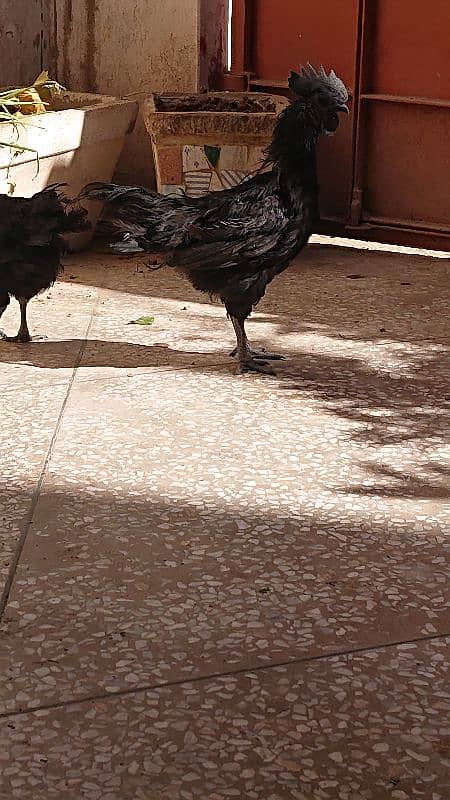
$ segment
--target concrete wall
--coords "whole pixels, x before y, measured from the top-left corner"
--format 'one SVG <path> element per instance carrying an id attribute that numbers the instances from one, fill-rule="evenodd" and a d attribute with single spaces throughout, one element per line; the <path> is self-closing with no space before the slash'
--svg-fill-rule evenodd
<path id="1" fill-rule="evenodd" d="M 200 84 L 200 71 L 207 75 L 209 54 L 219 49 L 215 28 L 218 23 L 209 15 L 204 48 L 203 65 L 201 65 L 200 44 L 201 27 L 200 8 L 207 0 L 54 0 L 55 17 L 53 21 L 55 48 L 53 56 L 58 78 L 68 88 L 116 95 L 143 94 L 153 91 L 197 91 Z M 140 119 L 135 131 L 128 141 L 117 172 L 120 180 L 152 185 L 154 175 L 150 144 Z M 218 9 L 223 0 L 210 0 L 209 5 Z M 210 25 L 214 33 L 207 32 Z"/>
<path id="2" fill-rule="evenodd" d="M 41 6 L 35 3 L 30 4 L 26 9 L 24 5 L 18 5 L 18 0 L 0 0 L 0 86 L 20 86 L 27 85 L 33 81 L 41 70 L 42 41 L 41 30 Z"/>

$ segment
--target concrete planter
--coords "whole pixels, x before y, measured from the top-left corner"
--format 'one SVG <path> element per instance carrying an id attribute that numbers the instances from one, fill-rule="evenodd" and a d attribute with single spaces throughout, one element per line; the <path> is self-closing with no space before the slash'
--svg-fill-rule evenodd
<path id="1" fill-rule="evenodd" d="M 164 194 L 185 194 L 197 198 L 208 192 L 230 188 L 258 169 L 263 159 L 263 152 L 271 140 L 275 122 L 278 115 L 288 102 L 284 97 L 260 93 L 239 93 L 217 92 L 197 95 L 176 94 L 172 95 L 153 95 L 143 103 L 143 117 L 151 139 L 156 169 L 158 191 Z"/>
<path id="2" fill-rule="evenodd" d="M 124 142 L 126 134 L 132 131 L 137 116 L 138 106 L 136 102 L 100 95 L 66 92 L 52 100 L 57 110 L 28 118 L 31 125 L 19 125 L 19 138 L 10 123 L 0 123 L 0 141 L 13 142 L 31 150 L 17 153 L 5 147 L 0 148 L 0 192 L 20 196 L 30 196 L 53 183 L 66 183 L 68 196 L 75 196 L 86 183 L 93 181 L 110 181 L 114 173 Z M 84 233 L 68 237 L 70 249 L 81 250 L 90 240 L 92 233 Z M 98 203 L 86 203 L 94 226 L 102 209 Z M 37 151 L 39 158 L 38 166 L 35 153 L 30 151 Z"/>

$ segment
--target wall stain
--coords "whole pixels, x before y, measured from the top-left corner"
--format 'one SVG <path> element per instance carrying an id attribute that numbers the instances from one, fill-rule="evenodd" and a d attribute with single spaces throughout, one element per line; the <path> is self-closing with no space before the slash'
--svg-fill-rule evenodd
<path id="1" fill-rule="evenodd" d="M 62 57 L 63 61 L 62 70 L 62 80 L 65 86 L 70 87 L 72 82 L 71 79 L 70 54 L 70 41 L 72 34 L 72 13 L 73 11 L 72 0 L 66 0 L 63 12 L 63 38 Z M 56 16 L 56 1 L 55 3 L 55 18 Z"/>
<path id="2" fill-rule="evenodd" d="M 58 15 L 57 0 L 53 0 L 53 37 L 50 41 L 50 62 L 51 70 L 54 75 L 56 80 L 60 80 L 59 71 L 59 58 L 58 35 Z"/>
<path id="3" fill-rule="evenodd" d="M 86 52 L 85 65 L 86 91 L 98 92 L 97 78 L 95 62 L 96 50 L 96 19 L 97 5 L 96 0 L 85 0 L 86 4 L 86 22 L 87 26 L 86 39 Z"/>
<path id="4" fill-rule="evenodd" d="M 98 91 L 97 77 L 95 64 L 96 46 L 96 22 L 97 4 L 96 0 L 85 0 L 85 11 L 84 30 L 75 31 L 78 35 L 74 38 L 73 0 L 64 0 L 62 16 L 62 45 L 61 49 L 62 69 L 61 79 L 65 86 L 70 89 L 78 88 L 85 91 L 92 92 Z M 75 46 L 80 39 L 84 43 L 83 56 L 80 60 L 81 79 L 74 80 L 71 64 L 74 56 L 73 51 Z M 58 17 L 58 0 L 54 0 L 55 41 L 58 54 L 57 41 L 57 35 L 60 24 Z M 80 19 L 77 15 L 77 25 L 80 26 Z"/>

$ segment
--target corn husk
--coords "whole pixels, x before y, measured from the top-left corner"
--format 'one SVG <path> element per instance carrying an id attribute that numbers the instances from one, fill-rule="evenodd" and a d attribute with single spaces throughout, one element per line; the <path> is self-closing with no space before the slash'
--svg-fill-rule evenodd
<path id="1" fill-rule="evenodd" d="M 47 71 L 43 71 L 36 79 L 31 87 L 21 87 L 9 89 L 0 93 L 0 109 L 11 114 L 21 114 L 25 116 L 33 114 L 41 114 L 53 110 L 53 97 L 61 92 L 65 89 L 55 81 L 51 80 Z"/>
<path id="2" fill-rule="evenodd" d="M 19 102 L 19 112 L 24 115 L 41 114 L 46 112 L 46 105 L 43 103 L 39 94 L 35 88 L 31 87 L 18 93 L 17 97 Z"/>

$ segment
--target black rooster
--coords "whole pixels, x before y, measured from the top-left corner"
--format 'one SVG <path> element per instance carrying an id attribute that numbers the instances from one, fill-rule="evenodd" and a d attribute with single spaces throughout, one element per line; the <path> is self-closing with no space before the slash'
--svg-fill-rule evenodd
<path id="1" fill-rule="evenodd" d="M 315 146 L 319 134 L 333 134 L 338 128 L 338 112 L 348 112 L 346 87 L 333 71 L 328 76 L 322 66 L 317 73 L 309 64 L 299 73 L 291 72 L 288 84 L 296 98 L 280 115 L 267 153 L 266 166 L 271 165 L 271 171 L 259 173 L 230 190 L 212 193 L 198 199 L 165 196 L 137 187 L 127 187 L 110 184 L 93 184 L 86 186 L 79 197 L 107 201 L 106 223 L 126 238 L 114 248 L 122 252 L 144 251 L 167 254 L 164 261 L 186 275 L 195 288 L 221 299 L 233 324 L 237 341 L 238 371 L 272 372 L 267 366 L 267 360 L 281 358 L 275 354 L 250 349 L 243 324 L 274 277 L 283 271 L 306 244 L 318 217 L 318 189 L 316 169 Z"/>
<path id="2" fill-rule="evenodd" d="M 10 296 L 14 296 L 20 304 L 21 320 L 19 331 L 15 337 L 7 337 L 0 331 L 1 338 L 16 342 L 27 342 L 31 340 L 27 323 L 27 304 L 31 298 L 50 287 L 62 270 L 61 257 L 65 249 L 63 234 L 86 230 L 90 227 L 87 218 L 87 211 L 81 208 L 68 208 L 70 201 L 62 194 L 58 185 L 48 187 L 30 198 L 14 197 L 0 194 L 0 317 L 10 302 Z"/>

